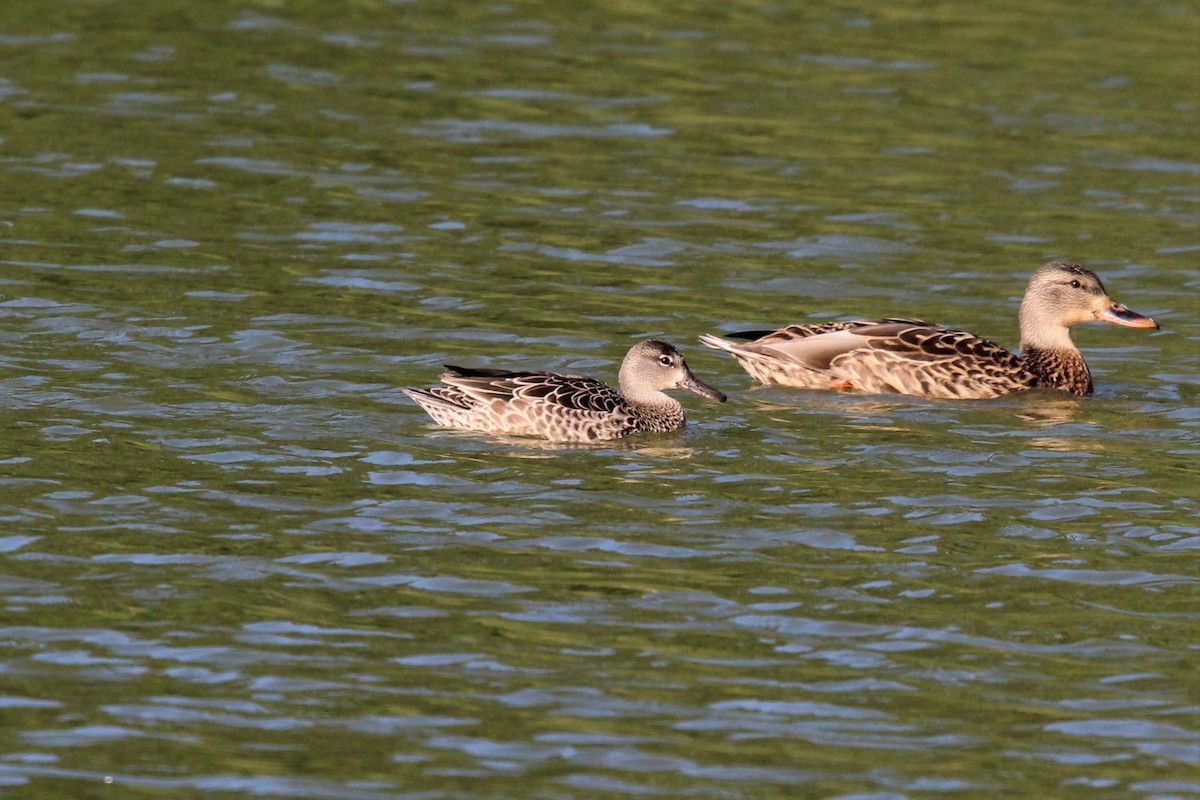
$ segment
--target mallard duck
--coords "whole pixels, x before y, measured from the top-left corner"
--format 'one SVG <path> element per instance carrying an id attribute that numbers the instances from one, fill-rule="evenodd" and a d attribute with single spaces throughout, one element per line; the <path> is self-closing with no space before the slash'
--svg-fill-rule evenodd
<path id="1" fill-rule="evenodd" d="M 1070 327 L 1093 319 L 1136 328 L 1158 328 L 1158 323 L 1112 300 L 1094 272 L 1076 263 L 1050 262 L 1033 272 L 1020 306 L 1020 356 L 976 335 L 913 319 L 885 318 L 793 325 L 772 331 L 754 331 L 730 335 L 753 340 L 742 344 L 706 334 L 699 338 L 704 345 L 731 353 L 751 376 L 762 383 L 801 388 L 855 390 L 871 393 L 895 393 L 945 399 L 985 399 L 1043 386 L 1082 396 L 1094 391 L 1089 368 L 1070 337 Z"/>
<path id="2" fill-rule="evenodd" d="M 447 372 L 441 376 L 442 384 L 428 389 L 406 388 L 402 390 L 440 424 L 452 428 L 492 433 L 542 436 L 553 441 L 573 442 L 605 440 L 640 432 L 669 432 L 682 426 L 685 421 L 684 407 L 663 390 L 679 388 L 722 403 L 727 399 L 723 393 L 699 380 L 691 371 L 676 348 L 665 341 L 651 339 L 636 344 L 626 354 L 619 372 L 620 391 L 594 379 L 582 376 L 542 372 L 522 372 L 446 365 Z"/>

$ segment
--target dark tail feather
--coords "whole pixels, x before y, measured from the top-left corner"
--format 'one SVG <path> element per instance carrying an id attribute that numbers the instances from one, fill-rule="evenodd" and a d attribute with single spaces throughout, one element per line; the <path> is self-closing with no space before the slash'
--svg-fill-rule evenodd
<path id="1" fill-rule="evenodd" d="M 444 365 L 445 369 L 455 377 L 480 378 L 509 378 L 532 374 L 527 372 L 518 372 L 489 368 L 467 368 L 448 364 Z"/>
<path id="2" fill-rule="evenodd" d="M 756 340 L 774 332 L 774 330 L 753 330 L 749 331 L 743 331 L 723 334 L 729 338 L 751 340 Z"/>

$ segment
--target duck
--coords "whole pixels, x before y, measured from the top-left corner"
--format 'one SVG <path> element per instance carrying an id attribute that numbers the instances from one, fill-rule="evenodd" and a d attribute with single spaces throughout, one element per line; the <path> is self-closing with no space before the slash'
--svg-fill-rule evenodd
<path id="1" fill-rule="evenodd" d="M 537 436 L 557 442 L 589 442 L 609 440 L 641 432 L 671 432 L 685 425 L 684 406 L 664 390 L 684 390 L 723 404 L 727 395 L 697 378 L 674 345 L 660 339 L 648 339 L 632 346 L 623 359 L 619 373 L 619 390 L 593 378 L 570 374 L 461 367 L 447 364 L 437 387 L 403 389 L 435 422 L 450 428 L 488 433 Z"/>
<path id="2" fill-rule="evenodd" d="M 1157 322 L 1111 299 L 1095 272 L 1077 263 L 1053 261 L 1033 271 L 1019 309 L 1020 349 L 1019 355 L 975 334 L 919 320 L 899 317 L 795 324 L 771 331 L 750 331 L 728 335 L 751 341 L 735 342 L 709 334 L 699 336 L 703 345 L 730 353 L 754 379 L 764 384 L 798 388 L 847 390 L 881 394 L 892 393 L 939 399 L 988 399 L 1037 388 L 1049 388 L 1083 397 L 1094 391 L 1090 369 L 1069 334 L 1075 324 L 1099 320 L 1127 327 L 1159 329 Z"/>

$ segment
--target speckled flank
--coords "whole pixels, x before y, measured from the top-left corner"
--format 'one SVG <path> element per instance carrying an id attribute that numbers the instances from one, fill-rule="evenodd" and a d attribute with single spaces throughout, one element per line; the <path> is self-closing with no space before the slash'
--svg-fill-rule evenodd
<path id="1" fill-rule="evenodd" d="M 1028 285 L 1020 312 L 1022 355 L 1017 355 L 984 338 L 918 320 L 894 318 L 793 325 L 760 335 L 742 344 L 706 334 L 699 338 L 704 345 L 730 353 L 755 380 L 767 384 L 810 389 L 852 389 L 872 393 L 896 393 L 944 399 L 986 399 L 1042 386 L 1080 395 L 1091 394 L 1092 384 L 1089 368 L 1068 334 L 1071 325 L 1094 319 L 1134 327 L 1157 327 L 1156 323 L 1117 304 L 1107 295 L 1098 277 L 1084 266 L 1054 261 L 1036 270 Z"/>
<path id="2" fill-rule="evenodd" d="M 620 371 L 620 391 L 594 379 L 573 375 L 450 367 L 441 379 L 443 385 L 425 389 L 407 388 L 404 392 L 419 404 L 435 421 L 447 427 L 491 433 L 541 436 L 554 441 L 580 442 L 609 440 L 638 432 L 667 432 L 681 427 L 685 421 L 683 405 L 662 390 L 680 388 L 724 402 L 724 395 L 696 378 L 673 346 L 660 340 L 647 340 L 629 349 Z"/>

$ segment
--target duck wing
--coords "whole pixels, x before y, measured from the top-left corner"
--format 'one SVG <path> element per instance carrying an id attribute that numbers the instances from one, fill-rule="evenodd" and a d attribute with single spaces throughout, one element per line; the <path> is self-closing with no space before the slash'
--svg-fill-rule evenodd
<path id="1" fill-rule="evenodd" d="M 920 320 L 905 318 L 883 318 L 875 319 L 843 320 L 790 325 L 774 330 L 759 330 L 745 331 L 726 334 L 729 338 L 754 340 L 758 343 L 769 343 L 787 341 L 840 331 L 893 323 L 912 325 L 930 325 Z"/>
<path id="2" fill-rule="evenodd" d="M 950 399 L 987 398 L 1036 385 L 1037 378 L 1024 367 L 1020 358 L 999 345 L 970 333 L 916 321 L 888 320 L 767 345 L 777 355 L 796 361 L 808 368 L 827 373 L 850 388 L 879 393 L 888 392 Z"/>
<path id="3" fill-rule="evenodd" d="M 441 377 L 443 383 L 460 391 L 477 401 L 486 403 L 497 400 L 542 405 L 551 405 L 573 410 L 608 413 L 624 408 L 627 404 L 623 396 L 616 390 L 600 381 L 583 376 L 540 372 L 518 372 L 484 368 L 468 368 L 446 365 L 448 372 Z"/>

